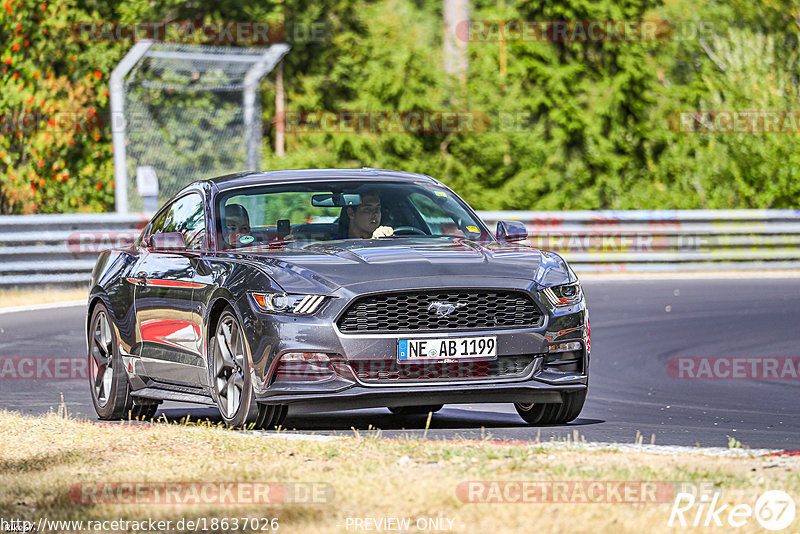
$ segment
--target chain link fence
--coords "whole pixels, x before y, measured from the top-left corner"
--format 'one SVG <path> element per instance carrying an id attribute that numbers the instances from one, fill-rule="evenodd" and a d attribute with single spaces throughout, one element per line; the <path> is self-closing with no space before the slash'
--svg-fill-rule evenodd
<path id="1" fill-rule="evenodd" d="M 149 211 L 163 203 L 191 181 L 234 172 L 257 169 L 260 165 L 262 136 L 261 104 L 258 95 L 259 84 L 289 50 L 288 45 L 280 44 L 264 48 L 247 48 L 167 43 L 137 43 L 112 74 L 112 114 L 122 112 L 114 123 L 115 178 L 117 190 L 117 212 Z M 146 178 L 153 176 L 141 169 L 153 169 L 157 178 L 157 191 Z"/>

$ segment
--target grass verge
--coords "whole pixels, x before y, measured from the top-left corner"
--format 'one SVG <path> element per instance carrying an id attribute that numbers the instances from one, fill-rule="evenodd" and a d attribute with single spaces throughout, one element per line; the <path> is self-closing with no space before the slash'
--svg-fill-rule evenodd
<path id="1" fill-rule="evenodd" d="M 504 445 L 488 442 L 451 442 L 411 439 L 388 440 L 363 435 L 323 442 L 261 436 L 204 425 L 92 424 L 53 414 L 34 418 L 0 410 L 0 518 L 24 519 L 36 523 L 44 516 L 50 520 L 171 520 L 171 532 L 180 518 L 277 518 L 280 532 L 366 532 L 353 519 L 408 518 L 409 532 L 459 532 L 482 533 L 535 532 L 675 532 L 667 524 L 673 501 L 652 503 L 555 502 L 547 503 L 465 503 L 456 493 L 460 482 L 471 481 L 686 481 L 721 491 L 721 503 L 753 505 L 760 494 L 769 489 L 782 489 L 797 498 L 800 488 L 800 462 L 791 458 L 736 458 L 693 455 L 671 456 L 548 448 L 540 444 Z M 80 493 L 87 483 L 238 483 L 271 482 L 294 487 L 298 483 L 327 488 L 320 503 L 276 502 L 228 504 L 211 501 L 196 505 L 184 491 L 166 504 L 154 504 L 144 496 L 144 503 L 82 504 Z M 764 531 L 754 518 L 736 532 Z M 438 517 L 438 529 L 416 522 Z M 113 501 L 120 493 L 98 490 Z M 387 531 L 396 525 L 385 523 L 376 531 Z M 136 531 L 124 526 L 115 531 Z M 212 531 L 231 532 L 220 526 Z M 688 528 L 692 532 L 710 531 Z"/>

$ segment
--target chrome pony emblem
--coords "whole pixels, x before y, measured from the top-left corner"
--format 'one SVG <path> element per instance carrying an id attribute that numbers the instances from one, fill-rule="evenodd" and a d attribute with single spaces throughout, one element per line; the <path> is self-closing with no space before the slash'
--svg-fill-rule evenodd
<path id="1" fill-rule="evenodd" d="M 433 302 L 428 306 L 427 311 L 432 312 L 436 315 L 440 317 L 446 317 L 448 316 L 457 309 L 467 305 L 464 303 L 455 303 L 437 302 Z"/>

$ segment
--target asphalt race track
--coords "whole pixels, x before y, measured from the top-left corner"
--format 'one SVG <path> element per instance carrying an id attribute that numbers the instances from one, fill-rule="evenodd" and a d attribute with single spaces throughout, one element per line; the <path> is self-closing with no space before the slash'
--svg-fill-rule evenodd
<path id="1" fill-rule="evenodd" d="M 591 313 L 592 349 L 589 398 L 580 418 L 568 425 L 535 428 L 525 425 L 510 404 L 451 405 L 433 416 L 427 438 L 482 438 L 530 440 L 572 436 L 575 430 L 589 441 L 633 443 L 638 430 L 647 444 L 654 433 L 656 445 L 728 446 L 728 435 L 751 448 L 800 449 L 800 379 L 723 378 L 681 379 L 669 376 L 667 361 L 676 357 L 800 358 L 800 278 L 774 279 L 735 278 L 696 280 L 591 280 L 583 282 Z M 85 307 L 77 306 L 56 309 L 0 314 L 0 358 L 26 357 L 72 357 L 85 355 L 83 328 Z M 0 383 L 0 408 L 39 415 L 57 407 L 62 395 L 70 413 L 79 418 L 96 419 L 85 380 L 1 378 Z M 394 417 L 385 408 L 323 414 L 308 414 L 290 410 L 285 426 L 303 433 L 352 433 L 352 429 L 381 428 L 385 437 L 423 434 L 426 417 Z M 159 411 L 171 419 L 209 417 L 214 419 L 214 410 L 189 404 L 165 403 Z"/>

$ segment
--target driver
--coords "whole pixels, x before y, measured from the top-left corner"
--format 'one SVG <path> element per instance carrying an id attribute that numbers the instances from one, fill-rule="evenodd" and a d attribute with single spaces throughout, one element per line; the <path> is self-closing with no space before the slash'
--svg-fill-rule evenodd
<path id="1" fill-rule="evenodd" d="M 361 203 L 355 207 L 347 207 L 343 211 L 349 221 L 346 232 L 342 231 L 339 235 L 333 237 L 332 239 L 365 239 L 394 236 L 393 228 L 389 226 L 380 226 L 381 216 L 381 202 L 380 197 L 377 193 L 369 192 L 361 195 Z"/>

